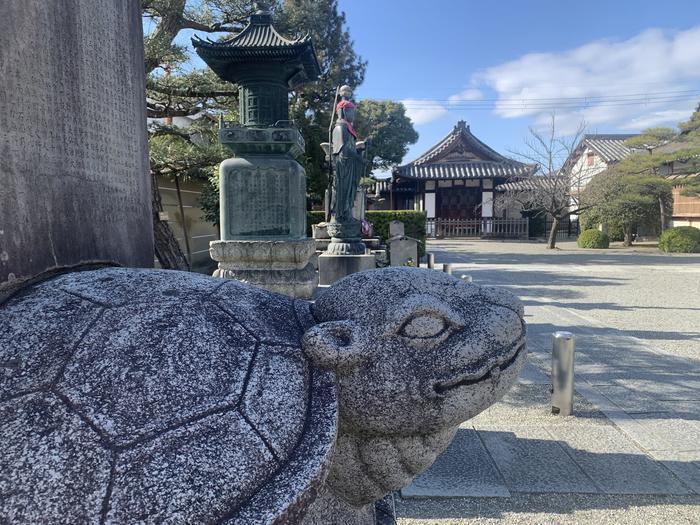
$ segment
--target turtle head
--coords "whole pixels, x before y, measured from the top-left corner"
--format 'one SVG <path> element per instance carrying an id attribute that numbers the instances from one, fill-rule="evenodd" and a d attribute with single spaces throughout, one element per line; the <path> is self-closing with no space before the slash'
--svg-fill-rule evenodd
<path id="1" fill-rule="evenodd" d="M 372 436 L 407 436 L 432 433 L 457 426 L 497 401 L 515 381 L 526 359 L 523 308 L 517 297 L 504 290 L 471 284 L 437 271 L 403 267 L 396 267 L 354 274 L 336 283 L 319 298 L 312 309 L 318 324 L 305 333 L 302 342 L 305 354 L 318 366 L 336 370 L 342 432 Z"/>

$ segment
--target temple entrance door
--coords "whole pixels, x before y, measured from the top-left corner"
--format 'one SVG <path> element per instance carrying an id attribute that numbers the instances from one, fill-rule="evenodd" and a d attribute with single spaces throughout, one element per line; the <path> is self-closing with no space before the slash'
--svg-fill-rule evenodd
<path id="1" fill-rule="evenodd" d="M 477 187 L 454 187 L 450 188 L 439 188 L 437 192 L 436 204 L 437 212 L 437 217 L 449 219 L 472 219 L 481 218 L 481 213 L 477 206 L 481 204 L 481 189 Z"/>

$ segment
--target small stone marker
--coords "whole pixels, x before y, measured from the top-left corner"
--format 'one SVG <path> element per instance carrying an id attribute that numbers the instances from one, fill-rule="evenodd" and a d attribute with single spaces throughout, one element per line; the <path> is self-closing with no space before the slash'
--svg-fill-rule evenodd
<path id="1" fill-rule="evenodd" d="M 390 262 L 391 266 L 419 266 L 418 249 L 418 240 L 405 236 L 405 227 L 403 222 L 395 220 L 390 222 L 389 227 L 389 238 L 387 242 L 389 246 L 390 258 Z"/>
<path id="2" fill-rule="evenodd" d="M 392 220 L 389 225 L 389 237 L 391 238 L 405 235 L 405 227 L 403 222 L 396 220 Z"/>
<path id="3" fill-rule="evenodd" d="M 390 257 L 390 262 L 391 266 L 418 266 L 418 244 L 416 240 L 405 237 L 399 237 L 389 241 Z"/>

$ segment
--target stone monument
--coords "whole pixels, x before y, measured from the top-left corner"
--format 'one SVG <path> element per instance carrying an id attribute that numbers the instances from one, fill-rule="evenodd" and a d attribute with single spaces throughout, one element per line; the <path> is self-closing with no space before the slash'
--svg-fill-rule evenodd
<path id="1" fill-rule="evenodd" d="M 352 273 L 374 268 L 376 264 L 375 256 L 367 253 L 366 247 L 362 241 L 361 221 L 353 215 L 359 183 L 365 169 L 365 161 L 364 157 L 365 143 L 357 141 L 358 137 L 352 125 L 356 114 L 356 105 L 351 101 L 352 91 L 349 86 L 343 86 L 340 90 L 341 99 L 336 108 L 338 118 L 331 136 L 332 141 L 328 147 L 328 156 L 333 168 L 333 179 L 331 201 L 331 216 L 327 229 L 331 239 L 324 253 L 318 259 L 320 284 L 328 285 Z"/>
<path id="2" fill-rule="evenodd" d="M 224 523 L 242 525 L 301 523 L 308 525 L 375 525 L 376 501 L 410 483 L 414 476 L 426 470 L 451 441 L 460 424 L 499 400 L 515 381 L 526 359 L 523 306 L 506 290 L 469 284 L 442 273 L 414 268 L 393 268 L 357 273 L 331 286 L 314 304 L 240 283 L 185 272 L 107 268 L 98 270 L 70 272 L 28 285 L 0 307 L 0 523 Z"/>
<path id="3" fill-rule="evenodd" d="M 128 266 L 149 267 L 153 265 L 153 247 L 150 182 L 147 149 L 141 5 L 136 1 L 86 0 L 59 2 L 40 0 L 1 0 L 0 5 L 0 171 L 0 290 L 7 290 L 18 282 L 51 268 L 94 261 L 108 261 Z"/>
<path id="4" fill-rule="evenodd" d="M 390 237 L 387 242 L 389 248 L 390 262 L 390 266 L 419 266 L 418 245 L 420 241 L 414 238 L 405 235 L 405 228 L 403 222 L 395 220 L 390 222 L 389 227 L 389 233 Z"/>
<path id="5" fill-rule="evenodd" d="M 287 40 L 274 29 L 270 12 L 261 3 L 245 29 L 230 40 L 215 42 L 193 38 L 193 45 L 200 56 L 221 79 L 238 84 L 240 125 L 221 122 L 220 139 L 236 156 L 223 162 L 220 168 L 220 219 L 221 239 L 210 244 L 210 256 L 220 264 L 213 276 L 240 280 L 274 291 L 300 297 L 311 297 L 317 285 L 317 276 L 311 259 L 315 252 L 314 240 L 306 238 L 306 179 L 304 170 L 297 160 L 302 158 L 305 150 L 303 137 L 288 115 L 288 91 L 320 76 L 320 70 L 310 37 Z"/>

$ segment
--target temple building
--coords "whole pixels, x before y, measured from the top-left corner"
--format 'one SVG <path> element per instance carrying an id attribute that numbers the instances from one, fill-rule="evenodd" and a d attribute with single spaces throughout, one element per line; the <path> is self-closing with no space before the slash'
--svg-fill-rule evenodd
<path id="1" fill-rule="evenodd" d="M 384 199 L 385 207 L 396 210 L 406 209 L 426 211 L 428 219 L 477 219 L 494 217 L 494 187 L 500 184 L 532 175 L 538 167 L 506 158 L 482 142 L 472 134 L 468 125 L 460 120 L 448 135 L 422 155 L 410 163 L 396 167 L 393 171 L 391 181 L 379 185 L 378 191 Z"/>

